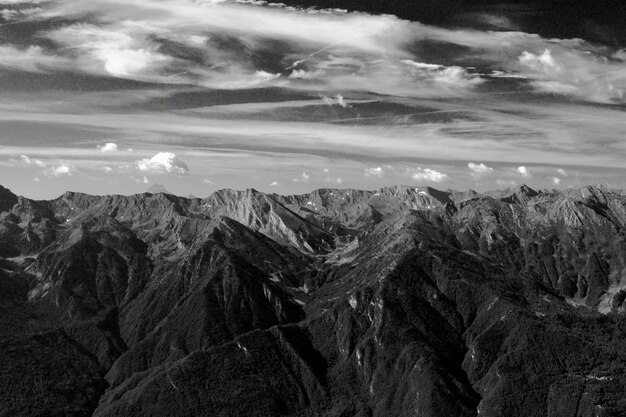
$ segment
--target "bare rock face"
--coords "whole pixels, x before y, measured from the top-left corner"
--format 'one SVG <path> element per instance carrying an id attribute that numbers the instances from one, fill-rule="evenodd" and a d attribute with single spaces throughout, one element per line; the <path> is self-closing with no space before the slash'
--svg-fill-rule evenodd
<path id="1" fill-rule="evenodd" d="M 284 416 L 621 416 L 626 414 L 626 379 L 622 371 L 626 363 L 626 241 L 626 195 L 599 186 L 565 191 L 536 191 L 527 186 L 495 193 L 441 191 L 426 187 L 395 186 L 373 191 L 324 189 L 293 197 L 251 191 L 222 190 L 205 199 L 184 198 L 162 193 L 127 196 L 92 196 L 69 192 L 52 201 L 31 201 L 0 188 L 0 415 L 151 416 L 207 415 Z"/>

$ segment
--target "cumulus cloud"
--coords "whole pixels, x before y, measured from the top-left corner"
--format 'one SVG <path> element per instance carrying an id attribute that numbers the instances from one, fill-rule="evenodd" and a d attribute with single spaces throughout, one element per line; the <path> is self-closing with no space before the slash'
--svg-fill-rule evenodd
<path id="1" fill-rule="evenodd" d="M 413 180 L 420 181 L 427 181 L 439 183 L 444 181 L 449 178 L 447 174 L 440 172 L 430 168 L 425 168 L 419 167 L 412 171 L 411 178 L 412 176 Z"/>
<path id="2" fill-rule="evenodd" d="M 572 96 L 588 101 L 604 103 L 619 103 L 624 101 L 626 88 L 626 63 L 612 61 L 600 53 L 595 53 L 586 48 L 582 48 L 584 45 L 560 43 L 556 45 L 551 49 L 546 48 L 540 53 L 524 51 L 519 55 L 518 60 L 522 72 L 532 83 L 537 89 L 543 92 Z"/>
<path id="3" fill-rule="evenodd" d="M 538 55 L 525 51 L 520 55 L 518 59 L 521 64 L 530 68 L 536 71 L 543 72 L 555 71 L 557 72 L 562 70 L 562 66 L 555 61 L 550 50 L 546 48 L 542 53 Z"/>
<path id="4" fill-rule="evenodd" d="M 515 169 L 516 174 L 524 178 L 526 178 L 530 177 L 530 173 L 528 169 L 524 166 L 520 166 Z"/>
<path id="5" fill-rule="evenodd" d="M 364 175 L 368 177 L 370 176 L 375 177 L 382 177 L 384 174 L 384 172 L 383 168 L 379 166 L 379 167 L 365 169 L 365 173 Z"/>
<path id="6" fill-rule="evenodd" d="M 494 172 L 494 169 L 482 163 L 478 164 L 473 162 L 469 162 L 468 165 L 469 170 L 470 168 L 471 174 L 472 176 L 479 177 L 491 174 Z"/>
<path id="7" fill-rule="evenodd" d="M 55 177 L 70 176 L 76 171 L 75 167 L 72 165 L 61 162 L 56 166 L 52 167 L 47 171 L 47 175 Z"/>
<path id="8" fill-rule="evenodd" d="M 561 179 L 557 177 L 553 177 L 552 180 L 552 182 L 553 184 L 558 186 L 561 182 Z"/>
<path id="9" fill-rule="evenodd" d="M 558 170 L 557 168 L 557 173 L 562 176 L 568 176 L 567 170 L 566 172 L 564 169 L 560 168 Z"/>
<path id="10" fill-rule="evenodd" d="M 276 181 L 274 181 L 269 184 L 271 187 L 275 187 L 279 186 L 279 183 Z"/>
<path id="11" fill-rule="evenodd" d="M 159 152 L 150 158 L 146 158 L 138 161 L 136 163 L 137 168 L 141 171 L 154 174 L 171 173 L 182 175 L 188 174 L 189 169 L 186 163 L 180 158 L 173 153 L 169 152 Z"/>
<path id="12" fill-rule="evenodd" d="M 113 153 L 118 151 L 119 150 L 118 145 L 112 142 L 108 142 L 103 145 L 99 146 L 98 147 L 99 151 L 105 153 Z"/>

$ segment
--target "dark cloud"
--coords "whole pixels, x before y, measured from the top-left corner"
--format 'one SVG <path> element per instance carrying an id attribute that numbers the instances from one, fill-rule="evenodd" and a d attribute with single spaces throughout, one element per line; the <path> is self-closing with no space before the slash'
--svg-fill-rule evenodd
<path id="1" fill-rule="evenodd" d="M 375 14 L 384 13 L 394 14 L 401 18 L 424 23 L 450 27 L 461 26 L 489 30 L 521 30 L 532 33 L 537 33 L 545 37 L 569 38 L 578 37 L 597 42 L 609 43 L 615 46 L 626 46 L 626 3 L 622 0 L 598 0 L 594 1 L 584 0 L 521 0 L 505 2 L 493 0 L 372 0 L 365 2 L 357 0 L 284 0 L 283 3 L 302 7 L 341 8 L 353 11 L 362 11 Z"/>

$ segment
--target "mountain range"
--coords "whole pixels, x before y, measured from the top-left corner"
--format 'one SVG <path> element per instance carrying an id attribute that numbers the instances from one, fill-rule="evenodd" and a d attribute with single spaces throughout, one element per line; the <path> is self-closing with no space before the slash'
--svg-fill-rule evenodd
<path id="1" fill-rule="evenodd" d="M 537 191 L 525 186 L 499 192 L 443 191 L 428 187 L 392 186 L 373 191 L 322 189 L 304 195 L 284 196 L 256 191 L 221 190 L 206 198 L 184 198 L 165 193 L 97 196 L 68 192 L 51 201 L 34 201 L 0 188 L 0 416 L 399 416 L 450 416 L 601 417 L 626 415 L 626 315 L 626 194 L 602 186 Z"/>

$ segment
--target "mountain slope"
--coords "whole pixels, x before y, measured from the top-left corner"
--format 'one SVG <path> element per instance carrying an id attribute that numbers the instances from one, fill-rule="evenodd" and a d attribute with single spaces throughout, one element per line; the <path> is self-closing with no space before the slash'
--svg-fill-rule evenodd
<path id="1" fill-rule="evenodd" d="M 373 191 L 325 189 L 298 196 L 269 195 L 253 190 L 222 190 L 205 199 L 188 199 L 160 193 L 129 196 L 92 196 L 70 192 L 52 201 L 31 201 L 2 189 L 2 268 L 4 337 L 16 364 L 32 360 L 28 339 L 75 362 L 73 378 L 86 382 L 58 403 L 79 415 L 116 416 L 132 415 L 361 416 L 515 416 L 618 416 L 626 413 L 624 363 L 626 359 L 626 241 L 626 195 L 599 186 L 565 191 L 536 191 L 528 187 L 489 193 L 441 191 L 426 187 L 393 187 Z M 0 413 L 37 415 L 36 407 L 14 394 L 0 396 Z M 44 388 L 66 383 L 67 371 L 40 376 Z M 19 368 L 7 368 L 2 386 L 6 387 Z M 40 362 L 29 363 L 33 370 L 46 369 Z M 45 389 L 35 395 L 57 398 Z"/>

